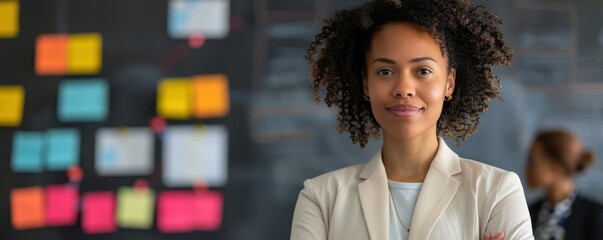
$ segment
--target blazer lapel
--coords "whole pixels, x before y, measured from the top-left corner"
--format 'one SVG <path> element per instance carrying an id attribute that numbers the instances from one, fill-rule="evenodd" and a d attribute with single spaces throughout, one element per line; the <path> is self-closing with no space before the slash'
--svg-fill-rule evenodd
<path id="1" fill-rule="evenodd" d="M 387 239 L 389 234 L 389 204 L 387 178 L 384 166 L 381 159 L 381 152 L 379 151 L 365 166 L 359 176 L 361 178 L 365 180 L 358 185 L 358 189 L 360 201 L 366 224 L 369 233 L 370 239 Z"/>
<path id="2" fill-rule="evenodd" d="M 451 150 L 446 144 L 442 138 L 439 138 L 439 147 L 435 157 L 431 164 L 421 189 L 413 214 L 409 239 L 428 239 L 433 229 L 439 218 L 450 203 L 458 189 L 460 182 L 453 176 L 461 172 L 460 164 L 458 155 Z"/>

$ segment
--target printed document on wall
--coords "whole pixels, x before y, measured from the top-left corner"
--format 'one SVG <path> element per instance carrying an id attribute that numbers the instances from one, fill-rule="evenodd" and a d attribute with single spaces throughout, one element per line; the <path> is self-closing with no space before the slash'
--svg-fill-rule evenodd
<path id="1" fill-rule="evenodd" d="M 204 182 L 214 187 L 219 187 L 224 185 L 227 180 L 227 143 L 228 133 L 226 127 L 219 125 L 208 125 L 206 126 L 189 127 L 183 126 L 168 127 L 164 133 L 163 162 L 163 180 L 166 185 L 172 187 L 182 187 L 191 186 L 197 182 Z"/>

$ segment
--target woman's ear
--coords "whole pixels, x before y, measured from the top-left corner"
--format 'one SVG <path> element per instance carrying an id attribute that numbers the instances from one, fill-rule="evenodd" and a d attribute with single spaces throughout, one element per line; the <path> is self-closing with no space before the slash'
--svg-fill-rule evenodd
<path id="1" fill-rule="evenodd" d="M 455 68 L 451 68 L 448 74 L 446 84 L 446 96 L 452 96 L 453 92 L 454 92 L 456 76 L 456 70 Z"/>

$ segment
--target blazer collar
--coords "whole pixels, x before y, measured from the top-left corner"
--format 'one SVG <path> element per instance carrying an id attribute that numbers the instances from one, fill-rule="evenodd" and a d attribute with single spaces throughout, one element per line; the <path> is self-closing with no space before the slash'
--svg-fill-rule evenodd
<path id="1" fill-rule="evenodd" d="M 436 155 L 431 164 L 421 189 L 413 215 L 409 239 L 427 239 L 440 216 L 449 204 L 454 196 L 461 182 L 452 176 L 461 172 L 460 164 L 458 155 L 452 151 L 441 137 L 438 137 L 439 143 L 438 149 Z M 387 239 L 389 234 L 389 195 L 388 181 L 382 159 L 381 149 L 371 159 L 364 167 L 359 176 L 363 181 L 358 186 L 360 200 L 368 231 L 371 239 Z"/>

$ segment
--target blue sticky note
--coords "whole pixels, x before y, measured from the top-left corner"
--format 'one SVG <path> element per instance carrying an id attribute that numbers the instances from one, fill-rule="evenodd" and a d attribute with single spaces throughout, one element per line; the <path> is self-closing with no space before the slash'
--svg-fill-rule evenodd
<path id="1" fill-rule="evenodd" d="M 46 158 L 48 170 L 65 170 L 78 163 L 80 143 L 80 133 L 75 129 L 53 129 L 48 131 L 46 136 L 47 148 L 47 158 Z"/>
<path id="2" fill-rule="evenodd" d="M 29 132 L 19 131 L 14 134 L 13 140 L 12 153 L 11 168 L 16 172 L 28 172 L 33 173 L 42 171 L 42 161 L 43 139 L 43 134 L 38 132 Z"/>
<path id="3" fill-rule="evenodd" d="M 83 79 L 79 80 L 71 80 L 62 82 L 59 87 L 58 100 L 58 118 L 62 121 L 102 121 L 106 119 L 108 114 L 108 85 L 104 79 Z"/>

